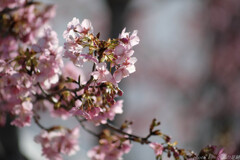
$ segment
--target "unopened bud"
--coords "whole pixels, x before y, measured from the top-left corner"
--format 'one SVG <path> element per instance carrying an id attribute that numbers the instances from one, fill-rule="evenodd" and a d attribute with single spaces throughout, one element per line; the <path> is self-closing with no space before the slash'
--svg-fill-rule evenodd
<path id="1" fill-rule="evenodd" d="M 123 91 L 119 89 L 118 88 L 118 93 L 116 93 L 120 96 L 124 95 L 123 94 Z"/>

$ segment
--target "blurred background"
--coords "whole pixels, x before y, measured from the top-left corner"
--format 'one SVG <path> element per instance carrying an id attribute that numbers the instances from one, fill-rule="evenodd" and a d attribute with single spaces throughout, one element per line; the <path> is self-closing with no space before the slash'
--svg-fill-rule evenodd
<path id="1" fill-rule="evenodd" d="M 161 123 L 161 131 L 171 136 L 173 140 L 178 142 L 178 146 L 197 151 L 209 144 L 221 145 L 229 153 L 235 154 L 240 153 L 240 84 L 240 0 L 204 0 L 200 1 L 186 0 L 75 0 L 68 1 L 64 0 L 43 0 L 40 2 L 57 4 L 57 11 L 56 18 L 51 21 L 52 28 L 57 31 L 61 46 L 64 42 L 62 34 L 70 20 L 75 16 L 81 20 L 86 18 L 91 20 L 95 34 L 101 31 L 101 38 L 117 37 L 125 26 L 130 33 L 137 28 L 141 43 L 135 47 L 135 56 L 139 60 L 136 64 L 136 72 L 121 82 L 121 87 L 124 92 L 124 115 L 117 118 L 116 123 L 122 123 L 125 119 L 133 121 L 133 134 L 145 136 L 152 119 L 157 118 Z M 31 160 L 42 160 L 40 145 L 33 143 L 33 137 L 41 130 L 34 124 L 32 127 L 20 129 L 20 147 L 23 153 Z M 96 139 L 82 130 L 80 139 L 81 151 L 76 155 L 66 159 L 72 160 L 87 159 L 86 152 L 96 143 Z M 138 160 L 154 159 L 154 153 L 149 147 L 135 144 L 132 150 L 124 159 L 131 160 Z M 44 124 L 56 124 L 57 120 L 44 118 L 40 121 Z M 62 123 L 71 128 L 77 124 L 74 120 Z"/>

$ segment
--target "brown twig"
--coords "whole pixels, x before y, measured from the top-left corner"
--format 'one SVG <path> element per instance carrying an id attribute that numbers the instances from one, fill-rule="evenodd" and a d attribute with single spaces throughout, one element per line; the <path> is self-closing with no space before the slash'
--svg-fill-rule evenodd
<path id="1" fill-rule="evenodd" d="M 85 131 L 98 138 L 99 138 L 99 134 L 96 133 L 92 131 L 85 127 L 86 126 L 82 123 L 86 121 L 85 119 L 81 120 L 79 117 L 75 116 L 75 117 L 81 126 Z"/>

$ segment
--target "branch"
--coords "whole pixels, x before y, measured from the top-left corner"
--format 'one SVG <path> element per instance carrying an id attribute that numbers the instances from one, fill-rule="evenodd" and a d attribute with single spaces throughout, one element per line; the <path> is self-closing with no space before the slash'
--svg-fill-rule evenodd
<path id="1" fill-rule="evenodd" d="M 87 120 L 83 119 L 85 120 L 81 120 L 79 117 L 75 116 L 75 117 L 81 126 L 85 131 L 98 138 L 99 138 L 99 134 L 96 133 L 88 129 L 87 129 L 83 123 L 84 122 Z"/>
<path id="2" fill-rule="evenodd" d="M 38 126 L 40 128 L 47 131 L 50 129 L 45 127 L 41 124 L 40 125 L 39 118 L 39 116 L 38 118 L 35 114 L 33 117 L 35 122 Z"/>
<path id="3" fill-rule="evenodd" d="M 142 137 L 132 134 L 130 134 L 126 132 L 121 129 L 117 128 L 117 127 L 110 123 L 107 123 L 104 125 L 111 129 L 123 135 L 125 135 L 129 136 L 129 140 L 135 141 L 136 142 L 140 142 L 142 144 L 148 144 L 152 142 L 148 140 L 152 135 L 151 134 L 146 136 L 147 137 Z"/>

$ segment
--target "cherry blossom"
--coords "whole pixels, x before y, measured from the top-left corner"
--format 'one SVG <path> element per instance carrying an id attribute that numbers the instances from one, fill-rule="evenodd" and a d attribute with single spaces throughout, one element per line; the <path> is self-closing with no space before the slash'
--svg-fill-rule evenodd
<path id="1" fill-rule="evenodd" d="M 23 101 L 21 105 L 17 105 L 13 108 L 12 113 L 13 114 L 18 117 L 14 119 L 15 120 L 11 122 L 11 124 L 19 127 L 30 126 L 32 116 L 33 116 L 32 110 L 33 106 L 31 102 L 29 101 Z"/>
<path id="2" fill-rule="evenodd" d="M 37 53 L 36 57 L 37 57 L 39 62 L 36 68 L 35 69 L 37 73 L 36 76 L 36 80 L 42 84 L 45 88 L 50 88 L 51 85 L 57 83 L 59 79 L 59 75 L 61 74 L 61 68 L 63 65 L 62 57 L 61 56 L 62 48 L 58 46 L 58 41 L 56 32 L 54 31 L 49 27 L 48 27 L 44 29 L 44 35 L 39 39 L 37 43 L 32 46 L 32 49 Z"/>
<path id="3" fill-rule="evenodd" d="M 122 159 L 122 156 L 130 151 L 132 146 L 128 140 L 123 140 L 124 138 L 120 136 L 116 135 L 111 135 L 108 130 L 105 130 L 104 133 L 103 137 L 105 137 L 99 140 L 99 145 L 92 148 L 87 154 L 90 159 L 91 157 L 91 160 L 117 160 Z"/>
<path id="4" fill-rule="evenodd" d="M 63 36 L 67 41 L 71 40 L 69 41 L 75 40 L 81 36 L 83 36 L 80 34 L 86 34 L 91 33 L 93 32 L 93 28 L 90 21 L 88 19 L 84 19 L 81 24 L 78 18 L 74 17 L 71 22 L 69 22 L 67 26 L 67 30 L 64 31 Z"/>
<path id="5" fill-rule="evenodd" d="M 68 23 L 67 28 L 68 29 L 64 31 L 63 36 L 66 40 L 66 41 L 64 44 L 65 51 L 64 54 L 65 57 L 70 59 L 74 64 L 78 66 L 82 66 L 84 62 L 88 61 L 92 61 L 96 63 L 99 61 L 92 55 L 88 55 L 88 48 L 90 45 L 89 39 L 91 39 L 91 35 L 93 32 L 93 28 L 90 21 L 86 19 L 83 20 L 81 24 L 79 20 L 80 19 L 78 19 L 74 17 L 72 21 Z"/>
<path id="6" fill-rule="evenodd" d="M 19 54 L 17 52 L 18 48 L 17 41 L 13 36 L 9 36 L 7 37 L 3 37 L 5 38 L 0 37 L 0 49 L 1 55 L 0 53 L 0 58 L 6 60 L 14 58 Z"/>
<path id="7" fill-rule="evenodd" d="M 36 142 L 41 144 L 42 146 L 42 151 L 44 156 L 50 160 L 52 159 L 56 159 L 61 160 L 63 159 L 61 155 L 61 154 L 72 155 L 76 153 L 79 149 L 78 142 L 79 133 L 79 129 L 77 126 L 75 129 L 69 130 L 64 129 L 51 131 L 49 132 L 45 131 L 41 131 L 43 132 L 34 138 Z"/>
<path id="8" fill-rule="evenodd" d="M 140 39 L 139 38 L 137 35 L 138 31 L 136 30 L 135 29 L 131 35 L 130 34 L 129 32 L 126 32 L 126 28 L 124 28 L 119 36 L 119 38 L 123 44 L 128 45 L 130 48 L 138 44 L 139 44 Z"/>
<path id="9" fill-rule="evenodd" d="M 97 82 L 102 83 L 106 82 L 110 82 L 115 83 L 115 82 L 112 75 L 111 74 L 107 69 L 106 64 L 104 63 L 100 63 L 96 65 L 96 67 L 97 71 L 93 72 L 92 74 L 95 80 L 96 78 Z"/>
<path id="10" fill-rule="evenodd" d="M 220 150 L 217 154 L 217 160 L 226 160 L 227 158 L 227 154 L 225 153 L 223 148 L 221 149 Z"/>
<path id="11" fill-rule="evenodd" d="M 162 155 L 163 151 L 163 146 L 161 144 L 153 142 L 154 143 L 150 143 L 149 145 L 154 151 L 156 155 L 157 156 L 158 156 Z"/>
<path id="12" fill-rule="evenodd" d="M 43 5 L 39 3 L 25 0 L 4 0 L 0 2 L 1 21 L 0 47 L 0 126 L 5 124 L 7 114 L 11 114 L 14 118 L 11 124 L 20 127 L 30 126 L 33 117 L 38 126 L 43 129 L 41 133 L 35 137 L 35 142 L 40 144 L 42 148 L 42 155 L 51 160 L 63 160 L 63 155 L 74 155 L 79 149 L 78 141 L 79 133 L 79 127 L 69 129 L 65 127 L 56 125 L 48 128 L 41 124 L 39 112 L 42 108 L 47 107 L 44 111 L 49 113 L 54 118 L 59 117 L 65 120 L 70 117 L 75 117 L 84 129 L 99 140 L 99 144 L 91 149 L 88 153 L 88 157 L 94 160 L 117 160 L 122 159 L 123 155 L 129 152 L 132 146 L 131 142 L 137 142 L 143 144 L 147 144 L 152 147 L 158 159 L 165 152 L 173 153 L 174 157 L 178 159 L 182 150 L 170 145 L 170 138 L 154 128 L 160 124 L 154 120 L 150 126 L 149 133 L 146 137 L 142 137 L 132 134 L 129 125 L 133 124 L 126 121 L 118 128 L 108 122 L 114 120 L 115 116 L 123 113 L 123 100 L 117 99 L 124 93 L 118 86 L 122 79 L 127 77 L 136 71 L 135 64 L 137 60 L 133 55 L 134 53 L 133 47 L 139 44 L 138 30 L 134 30 L 132 34 L 124 28 L 118 38 L 109 39 L 105 41 L 100 39 L 100 34 L 94 35 L 93 31 L 93 27 L 89 19 L 85 19 L 81 22 L 75 16 L 68 24 L 63 36 L 66 41 L 64 44 L 64 57 L 71 61 L 64 65 L 62 57 L 63 48 L 59 44 L 56 32 L 45 23 L 56 14 L 54 5 Z M 107 128 L 98 133 L 85 128 L 83 122 L 92 122 L 96 125 L 101 125 Z M 91 62 L 92 66 L 92 70 L 87 77 L 80 68 L 86 62 Z M 152 135 L 161 137 L 165 142 L 161 144 L 153 142 L 149 139 Z M 224 159 L 227 155 L 221 150 L 215 154 L 217 158 Z M 181 155 L 185 160 L 188 155 Z M 166 149 L 163 144 L 169 145 Z M 192 157 L 196 156 L 192 153 Z"/>

